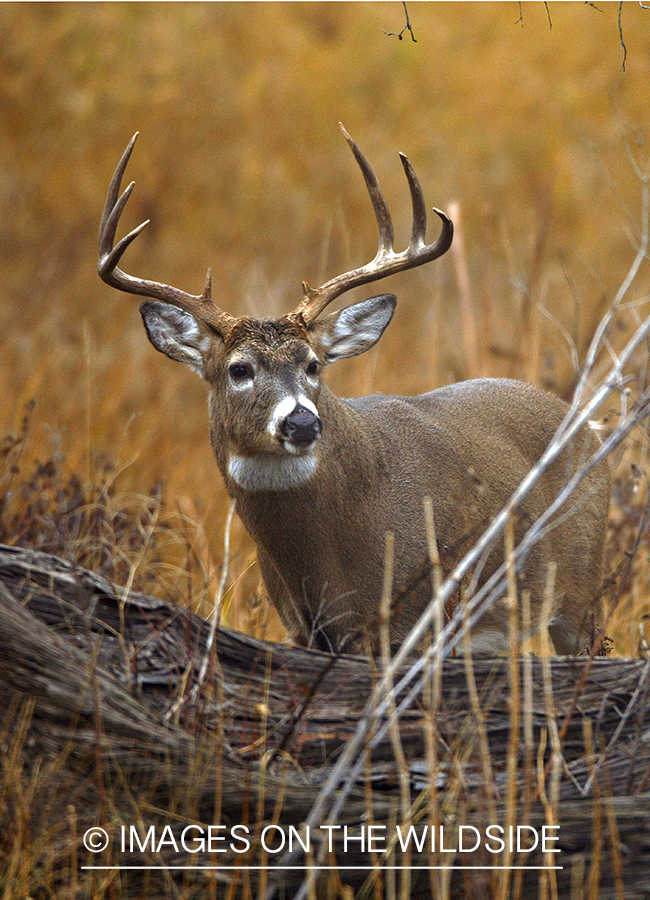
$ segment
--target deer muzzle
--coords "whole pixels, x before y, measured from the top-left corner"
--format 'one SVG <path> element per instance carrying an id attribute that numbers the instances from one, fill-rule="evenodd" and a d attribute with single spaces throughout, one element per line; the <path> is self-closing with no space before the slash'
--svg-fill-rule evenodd
<path id="1" fill-rule="evenodd" d="M 322 428 L 322 423 L 318 415 L 303 405 L 297 404 L 291 412 L 280 422 L 279 429 L 284 439 L 297 448 L 305 449 L 321 436 Z"/>

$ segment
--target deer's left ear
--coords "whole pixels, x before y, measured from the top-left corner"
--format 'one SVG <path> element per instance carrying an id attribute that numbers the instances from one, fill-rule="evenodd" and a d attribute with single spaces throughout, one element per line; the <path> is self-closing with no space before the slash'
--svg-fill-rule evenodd
<path id="1" fill-rule="evenodd" d="M 311 341 L 318 356 L 326 362 L 332 362 L 338 359 L 353 357 L 367 351 L 378 341 L 391 319 L 397 301 L 394 295 L 384 294 L 360 302 L 317 320 L 309 329 Z"/>

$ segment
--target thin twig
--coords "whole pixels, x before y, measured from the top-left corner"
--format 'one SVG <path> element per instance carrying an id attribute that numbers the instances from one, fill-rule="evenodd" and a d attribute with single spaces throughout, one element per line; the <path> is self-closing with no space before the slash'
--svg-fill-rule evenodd
<path id="1" fill-rule="evenodd" d="M 623 35 L 622 20 L 623 2 L 620 0 L 618 8 L 618 25 L 620 45 L 623 56 L 621 65 L 621 69 L 624 73 L 626 69 L 627 50 Z"/>
<path id="2" fill-rule="evenodd" d="M 601 793 L 599 779 L 595 777 L 594 784 L 594 796 L 592 817 L 591 864 L 585 890 L 588 900 L 598 900 L 602 858 L 603 837 L 602 832 L 602 814 Z M 593 769 L 595 760 L 595 750 L 593 736 L 593 724 L 591 718 L 584 718 L 583 723 L 583 739 L 587 764 L 590 771 Z M 585 895 L 581 891 L 581 896 Z"/>
<path id="3" fill-rule="evenodd" d="M 454 241 L 451 247 L 451 254 L 456 272 L 459 294 L 459 306 L 462 324 L 462 332 L 465 349 L 466 363 L 469 378 L 480 377 L 484 374 L 485 368 L 481 343 L 478 338 L 478 333 L 476 325 L 476 318 L 472 296 L 463 232 L 460 204 L 454 201 L 449 206 L 449 216 L 454 222 Z"/>
<path id="4" fill-rule="evenodd" d="M 438 668 L 429 665 L 430 677 L 425 679 L 423 686 L 423 700 L 425 712 L 425 747 L 429 778 L 428 805 L 428 825 L 437 834 L 441 823 L 440 805 L 437 782 L 439 767 L 438 742 L 439 738 L 438 725 L 438 715 L 440 703 L 442 671 Z M 437 541 L 432 499 L 428 495 L 424 500 L 424 515 L 429 559 L 431 564 L 433 595 L 434 599 L 438 598 L 443 576 L 443 571 Z M 436 604 L 437 615 L 434 616 L 431 635 L 426 652 L 430 653 L 442 630 L 444 618 L 441 603 Z M 446 900 L 436 870 L 431 869 L 429 875 L 432 896 L 440 896 L 442 900 Z M 438 866 L 439 851 L 437 845 L 430 863 Z"/>
<path id="5" fill-rule="evenodd" d="M 550 790 L 547 791 L 545 785 L 543 798 L 546 814 L 546 824 L 552 828 L 557 826 L 558 816 L 560 782 L 563 760 L 558 732 L 553 694 L 552 674 L 550 660 L 550 649 L 547 630 L 542 628 L 542 643 L 546 644 L 542 653 L 542 674 L 548 734 L 551 746 L 550 768 Z M 547 580 L 543 600 L 541 616 L 544 623 L 551 619 L 555 589 L 556 564 L 552 561 L 548 567 Z M 551 900 L 557 900 L 557 885 L 553 862 L 552 854 L 549 854 L 544 861 L 547 869 L 544 874 L 550 887 Z M 544 782 L 545 771 L 539 771 L 540 785 Z"/>
<path id="6" fill-rule="evenodd" d="M 510 515 L 505 528 L 505 558 L 508 588 L 506 600 L 508 615 L 508 674 L 509 690 L 508 705 L 509 709 L 508 740 L 506 762 L 506 787 L 505 826 L 508 831 L 517 824 L 517 774 L 520 738 L 521 696 L 518 650 L 519 625 L 517 611 L 517 599 L 514 524 Z M 506 847 L 503 851 L 498 900 L 506 900 L 510 895 L 513 857 L 514 852 L 512 847 Z"/>
<path id="7" fill-rule="evenodd" d="M 629 289 L 633 283 L 644 260 L 648 258 L 648 252 L 650 228 L 650 173 L 637 171 L 637 175 L 642 182 L 641 201 L 641 229 L 638 248 L 634 260 L 614 297 L 609 309 L 601 321 L 590 344 L 578 383 L 574 392 L 571 407 L 572 411 L 578 407 L 582 400 L 583 395 L 605 336 Z"/>
<path id="8" fill-rule="evenodd" d="M 210 619 L 210 628 L 206 639 L 206 643 L 196 680 L 187 699 L 190 703 L 194 703 L 205 681 L 212 652 L 214 641 L 218 627 L 221 613 L 221 608 L 227 580 L 230 558 L 230 542 L 232 525 L 235 509 L 234 499 L 229 505 L 224 534 L 224 556 L 222 572 Z M 165 714 L 165 720 L 169 720 L 178 711 L 186 699 L 181 695 Z"/>
<path id="9" fill-rule="evenodd" d="M 650 660 L 648 660 L 619 722 L 606 747 L 595 764 L 583 790 L 585 795 L 590 792 L 593 782 L 594 776 L 600 768 L 615 745 L 626 726 L 630 716 L 635 710 L 637 706 L 637 701 L 644 687 L 650 673 Z"/>
<path id="10" fill-rule="evenodd" d="M 384 34 L 388 36 L 397 36 L 398 40 L 402 40 L 405 31 L 407 30 L 410 32 L 411 36 L 413 42 L 417 42 L 411 25 L 408 12 L 407 3 L 403 0 L 403 5 L 405 14 L 406 22 L 404 26 L 400 32 L 388 32 L 384 30 Z"/>
<path id="11" fill-rule="evenodd" d="M 552 21 L 549 4 L 546 0 L 544 0 L 544 5 L 547 15 L 548 22 L 549 26 L 549 30 L 552 30 Z"/>
<path id="12" fill-rule="evenodd" d="M 392 690 L 389 686 L 388 693 L 390 701 L 390 737 L 400 785 L 401 824 L 407 832 L 411 821 L 410 784 L 409 768 L 402 743 L 398 716 L 396 712 Z M 394 533 L 388 532 L 385 539 L 385 563 L 383 587 L 380 610 L 380 641 L 382 666 L 384 671 L 389 671 L 391 654 L 390 637 L 390 617 L 394 562 Z M 410 875 L 411 847 L 410 842 L 402 860 L 402 878 L 400 892 L 400 900 L 407 900 L 410 895 Z"/>

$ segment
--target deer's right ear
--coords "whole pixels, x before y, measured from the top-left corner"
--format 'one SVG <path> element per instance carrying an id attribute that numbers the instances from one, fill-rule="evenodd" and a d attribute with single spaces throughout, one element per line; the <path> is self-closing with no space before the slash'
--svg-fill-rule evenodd
<path id="1" fill-rule="evenodd" d="M 140 310 L 149 339 L 155 348 L 169 357 L 186 365 L 202 376 L 204 369 L 204 362 L 212 339 L 190 313 L 176 306 L 166 303 L 148 300 L 141 304 Z"/>

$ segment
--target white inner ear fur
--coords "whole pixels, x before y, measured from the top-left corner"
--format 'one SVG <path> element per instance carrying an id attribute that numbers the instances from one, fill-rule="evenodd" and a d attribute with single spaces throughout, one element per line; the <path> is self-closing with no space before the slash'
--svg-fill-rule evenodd
<path id="1" fill-rule="evenodd" d="M 355 304 L 329 316 L 320 322 L 319 337 L 321 347 L 328 361 L 356 356 L 371 348 L 379 339 L 391 319 L 396 301 L 392 295 L 381 295 Z"/>
<path id="2" fill-rule="evenodd" d="M 199 374 L 203 374 L 204 360 L 212 339 L 201 328 L 194 317 L 188 312 L 170 304 L 153 301 L 147 301 L 141 305 L 141 312 L 149 339 L 156 348 L 167 356 L 188 366 Z"/>

